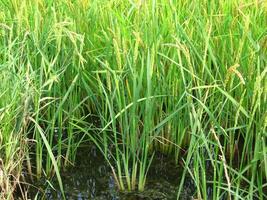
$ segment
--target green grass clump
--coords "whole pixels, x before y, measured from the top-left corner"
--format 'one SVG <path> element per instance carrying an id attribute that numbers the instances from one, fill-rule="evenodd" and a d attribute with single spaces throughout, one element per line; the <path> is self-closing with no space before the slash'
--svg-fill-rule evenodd
<path id="1" fill-rule="evenodd" d="M 0 85 L 0 173 L 0 184 L 1 198 L 11 199 L 14 190 L 20 182 L 22 169 L 26 167 L 30 174 L 39 178 L 43 176 L 50 177 L 56 175 L 63 191 L 60 175 L 60 170 L 75 161 L 75 156 L 78 146 L 87 139 L 93 141 L 103 154 L 111 168 L 119 190 L 144 190 L 148 171 L 155 151 L 172 155 L 177 163 L 182 160 L 185 171 L 179 184 L 178 199 L 181 192 L 186 174 L 190 174 L 196 186 L 196 199 L 207 199 L 207 188 L 211 185 L 213 189 L 212 198 L 217 199 L 224 197 L 231 199 L 265 199 L 267 187 L 267 128 L 267 66 L 267 5 L 265 1 L 251 0 L 212 1 L 140 0 L 131 1 L 121 0 L 104 1 L 92 0 L 63 0 L 59 1 L 45 0 L 1 0 L 0 5 L 0 77 L 2 81 Z M 98 123 L 92 123 L 91 116 L 97 116 Z"/>

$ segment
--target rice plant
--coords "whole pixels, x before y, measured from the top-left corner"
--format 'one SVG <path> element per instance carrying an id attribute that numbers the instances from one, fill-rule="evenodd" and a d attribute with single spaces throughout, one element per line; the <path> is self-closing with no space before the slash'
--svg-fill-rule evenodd
<path id="1" fill-rule="evenodd" d="M 48 179 L 55 175 L 64 194 L 60 171 L 75 161 L 76 151 L 81 143 L 90 139 L 99 149 L 110 166 L 119 191 L 145 190 L 147 175 L 155 152 L 171 155 L 178 165 L 185 169 L 178 186 L 177 199 L 180 199 L 185 177 L 188 173 L 194 181 L 196 190 L 194 198 L 201 199 L 255 199 L 265 199 L 267 188 L 267 148 L 266 143 L 267 127 L 267 75 L 267 5 L 265 1 L 257 0 L 236 0 L 226 1 L 132 0 L 62 0 L 58 1 L 46 0 L 1 0 L 0 5 L 0 77 L 2 81 L 0 85 L 0 188 L 2 199 L 11 199 L 23 181 L 22 171 L 27 170 L 32 179 L 44 177 Z M 98 119 L 96 124 L 92 118 Z"/>

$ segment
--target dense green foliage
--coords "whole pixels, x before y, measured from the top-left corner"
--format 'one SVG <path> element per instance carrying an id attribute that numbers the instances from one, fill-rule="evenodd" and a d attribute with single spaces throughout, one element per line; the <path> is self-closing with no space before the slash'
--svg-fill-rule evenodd
<path id="1" fill-rule="evenodd" d="M 0 0 L 0 188 L 0 199 L 12 199 L 13 191 L 20 182 L 22 168 L 26 168 L 32 175 L 49 177 L 55 174 L 61 186 L 60 170 L 75 160 L 76 150 L 82 142 L 89 140 L 94 142 L 104 155 L 112 170 L 119 190 L 145 190 L 146 176 L 155 151 L 172 155 L 176 162 L 183 159 L 184 174 L 181 182 L 177 184 L 180 192 L 186 172 L 191 175 L 197 188 L 195 197 L 199 199 L 207 199 L 207 184 L 213 184 L 213 199 L 218 199 L 224 196 L 235 199 L 267 199 L 267 157 L 267 100 L 267 5 L 265 1 L 255 0 L 236 0 L 224 1 L 194 0 L 58 0 Z M 207 180 L 207 173 L 212 174 L 213 180 Z"/>

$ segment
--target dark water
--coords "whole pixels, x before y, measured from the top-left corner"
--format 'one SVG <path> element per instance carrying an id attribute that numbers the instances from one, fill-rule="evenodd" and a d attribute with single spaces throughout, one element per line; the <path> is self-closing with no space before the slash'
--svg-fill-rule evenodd
<path id="1" fill-rule="evenodd" d="M 159 154 L 155 156 L 149 171 L 147 179 L 146 187 L 144 192 L 121 192 L 117 191 L 116 187 L 110 168 L 106 163 L 100 152 L 99 153 L 95 147 L 88 148 L 81 148 L 78 153 L 75 166 L 66 170 L 66 172 L 61 172 L 62 179 L 66 197 L 69 200 L 87 200 L 91 199 L 100 200 L 155 200 L 176 199 L 180 177 L 182 172 L 182 167 L 178 166 L 166 157 Z M 57 200 L 63 199 L 56 180 L 52 184 L 54 189 L 46 183 L 46 185 L 39 183 L 41 190 L 31 189 L 30 192 L 32 199 L 38 194 L 38 199 Z M 182 192 L 182 197 L 179 199 L 192 199 L 194 191 L 194 185 L 191 179 L 185 180 L 184 188 Z"/>

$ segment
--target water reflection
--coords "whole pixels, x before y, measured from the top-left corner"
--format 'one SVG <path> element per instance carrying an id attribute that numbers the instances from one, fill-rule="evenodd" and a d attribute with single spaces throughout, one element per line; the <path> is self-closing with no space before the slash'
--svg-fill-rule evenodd
<path id="1" fill-rule="evenodd" d="M 144 192 L 119 193 L 116 189 L 115 183 L 109 167 L 104 160 L 100 152 L 97 151 L 95 147 L 88 150 L 88 148 L 80 149 L 76 160 L 75 167 L 70 168 L 63 172 L 61 174 L 66 197 L 69 200 L 87 200 L 91 199 L 100 200 L 155 200 L 176 199 L 177 189 L 181 175 L 181 168 L 177 167 L 171 160 L 163 156 L 156 155 L 152 164 L 148 175 L 146 188 Z M 44 195 L 44 199 L 51 200 L 59 200 L 63 199 L 56 181 L 54 181 L 53 185 L 56 189 L 49 188 L 45 189 Z M 184 199 L 191 199 L 194 191 L 194 188 L 190 182 L 186 181 L 185 185 L 191 190 L 185 190 Z M 32 196 L 34 197 L 36 193 L 32 192 Z"/>

